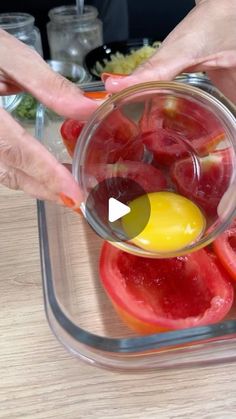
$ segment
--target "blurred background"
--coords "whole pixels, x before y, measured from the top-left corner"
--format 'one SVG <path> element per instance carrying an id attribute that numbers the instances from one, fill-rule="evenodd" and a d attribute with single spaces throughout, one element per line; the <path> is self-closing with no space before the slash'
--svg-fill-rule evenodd
<path id="1" fill-rule="evenodd" d="M 103 30 L 104 42 L 145 37 L 149 37 L 158 40 L 163 40 L 168 34 L 183 18 L 194 6 L 194 0 L 147 0 L 143 1 L 131 0 L 86 0 L 85 4 L 95 6 L 98 10 L 99 16 L 103 23 Z M 23 12 L 31 14 L 35 17 L 35 24 L 40 30 L 42 40 L 44 57 L 45 59 L 49 59 L 49 50 L 46 29 L 46 25 L 49 20 L 48 15 L 49 10 L 55 7 L 74 4 L 71 0 L 20 0 L 9 0 L 5 2 L 0 1 L 0 13 L 15 12 Z"/>

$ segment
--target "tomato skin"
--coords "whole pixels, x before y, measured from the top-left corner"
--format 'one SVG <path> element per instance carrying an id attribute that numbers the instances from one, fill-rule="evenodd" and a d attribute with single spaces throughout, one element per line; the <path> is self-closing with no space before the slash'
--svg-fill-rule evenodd
<path id="1" fill-rule="evenodd" d="M 134 316 L 133 316 L 129 313 L 120 307 L 112 301 L 113 306 L 117 313 L 123 321 L 129 328 L 142 335 L 148 334 L 152 334 L 162 332 L 168 331 L 168 328 L 155 325 L 152 325 L 147 322 L 141 321 Z"/>
<path id="2" fill-rule="evenodd" d="M 73 119 L 66 119 L 61 126 L 60 131 L 63 142 L 70 156 L 73 157 L 73 156 L 77 141 L 86 122 L 82 121 L 78 121 Z"/>
<path id="3" fill-rule="evenodd" d="M 148 132 L 141 135 L 142 142 L 144 143 L 148 150 L 152 152 L 154 160 L 154 163 L 158 163 L 159 165 L 168 166 L 180 159 L 189 155 L 189 153 L 184 141 L 183 137 L 179 134 L 174 133 L 167 129 L 160 128 L 154 132 Z"/>
<path id="4" fill-rule="evenodd" d="M 142 115 L 139 121 L 140 130 L 144 135 L 144 133 L 155 132 L 160 128 L 163 128 L 164 115 L 165 101 L 166 101 L 165 97 L 158 96 L 156 97 L 146 101 L 144 106 L 144 110 Z"/>
<path id="5" fill-rule="evenodd" d="M 229 185 L 233 168 L 230 148 L 213 152 L 206 157 L 200 158 L 200 173 L 198 177 L 196 175 L 196 170 L 192 159 L 190 158 L 183 159 L 178 161 L 173 164 L 170 170 L 171 177 L 179 192 L 186 197 L 190 199 L 202 208 L 207 215 L 212 216 L 216 216 L 217 212 L 217 207 L 222 197 Z"/>
<path id="6" fill-rule="evenodd" d="M 157 96 L 146 101 L 144 111 L 139 123 L 144 143 L 153 153 L 157 164 L 168 165 L 181 158 L 186 157 L 189 153 L 190 149 L 195 151 L 198 156 L 205 156 L 215 149 L 218 144 L 225 138 L 225 133 L 219 122 L 215 116 L 203 107 L 184 98 L 169 97 L 164 95 Z"/>
<path id="7" fill-rule="evenodd" d="M 112 177 L 117 178 L 123 178 L 135 181 L 147 193 L 150 192 L 155 192 L 165 190 L 167 187 L 167 182 L 165 177 L 163 173 L 158 169 L 148 164 L 141 162 L 137 162 L 126 160 L 113 164 L 102 164 L 98 165 L 90 166 L 90 173 L 96 178 L 97 182 L 101 182 Z M 92 187 L 95 185 L 91 185 Z"/>
<path id="8" fill-rule="evenodd" d="M 233 288 L 229 280 L 228 275 L 219 269 L 213 258 L 211 258 L 205 250 L 200 250 L 180 258 L 167 259 L 163 260 L 142 258 L 125 253 L 106 242 L 102 249 L 100 261 L 100 278 L 106 292 L 118 313 L 128 325 L 139 333 L 148 334 L 166 330 L 175 330 L 190 327 L 207 325 L 222 320 L 232 306 L 234 294 Z"/>
<path id="9" fill-rule="evenodd" d="M 117 109 L 107 116 L 97 129 L 93 135 L 93 138 L 88 148 L 87 155 L 87 164 L 98 163 L 115 163 L 119 160 L 141 160 L 144 152 L 144 147 L 139 137 L 138 138 L 139 130 L 138 126 L 124 115 L 122 113 L 119 109 Z M 70 156 L 73 157 L 74 152 L 78 139 L 85 124 L 85 121 L 79 121 L 72 119 L 66 119 L 61 126 L 60 131 L 63 142 Z"/>
<path id="10" fill-rule="evenodd" d="M 224 268 L 228 273 L 232 279 L 236 281 L 236 226 L 232 226 L 219 236 L 213 243 L 213 249 Z"/>
<path id="11" fill-rule="evenodd" d="M 208 134 L 193 140 L 192 139 L 191 145 L 198 155 L 199 156 L 207 156 L 210 152 L 214 151 L 217 145 L 225 138 L 225 133 L 221 130 L 223 129 L 218 129 Z"/>
<path id="12" fill-rule="evenodd" d="M 86 165 L 104 163 L 108 163 L 113 164 L 120 160 L 131 160 L 138 161 L 142 159 L 144 152 L 144 147 L 139 137 L 139 128 L 135 123 L 124 115 L 120 109 L 116 109 L 106 116 L 102 122 L 93 133 L 92 138 L 87 150 Z"/>

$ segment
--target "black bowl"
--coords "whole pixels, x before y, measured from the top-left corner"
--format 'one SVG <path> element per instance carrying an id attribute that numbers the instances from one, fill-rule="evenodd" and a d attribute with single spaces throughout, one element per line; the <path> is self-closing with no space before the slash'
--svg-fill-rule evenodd
<path id="1" fill-rule="evenodd" d="M 123 54 L 127 54 L 131 52 L 131 50 L 135 50 L 147 45 L 152 45 L 156 40 L 149 38 L 144 38 L 140 39 L 137 39 L 125 41 L 120 41 L 108 43 L 94 49 L 88 53 L 85 57 L 84 62 L 84 66 L 88 72 L 92 75 L 95 80 L 100 80 L 100 78 L 93 72 L 96 62 L 100 62 L 102 65 L 104 59 L 110 60 L 112 55 L 118 52 Z"/>

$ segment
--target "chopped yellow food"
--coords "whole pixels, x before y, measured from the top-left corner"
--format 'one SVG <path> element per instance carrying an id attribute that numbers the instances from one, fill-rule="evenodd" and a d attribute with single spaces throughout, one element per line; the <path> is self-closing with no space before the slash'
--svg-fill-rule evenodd
<path id="1" fill-rule="evenodd" d="M 144 46 L 136 50 L 131 50 L 130 53 L 125 55 L 119 52 L 110 56 L 110 60 L 104 59 L 102 63 L 97 61 L 93 70 L 94 74 L 99 75 L 104 72 L 112 73 L 125 74 L 129 74 L 133 72 L 133 70 L 155 53 L 156 49 L 160 46 L 161 42 L 156 42 L 151 46 Z"/>

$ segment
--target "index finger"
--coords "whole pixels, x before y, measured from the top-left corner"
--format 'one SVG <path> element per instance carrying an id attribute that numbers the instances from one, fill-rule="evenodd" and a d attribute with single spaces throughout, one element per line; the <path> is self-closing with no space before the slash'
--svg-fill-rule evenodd
<path id="1" fill-rule="evenodd" d="M 54 72 L 50 67 L 36 51 L 21 42 L 11 35 L 0 29 L 0 67 L 7 77 L 24 90 L 30 93 L 43 104 L 60 115 L 67 117 L 82 119 L 87 119 L 89 115 L 97 109 L 99 102 L 85 97 L 79 87 L 74 84 L 59 74 Z"/>

